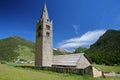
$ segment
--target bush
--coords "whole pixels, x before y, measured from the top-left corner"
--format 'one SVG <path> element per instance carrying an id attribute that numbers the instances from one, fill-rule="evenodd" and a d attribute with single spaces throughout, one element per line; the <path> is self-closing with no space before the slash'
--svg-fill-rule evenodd
<path id="1" fill-rule="evenodd" d="M 2 64 L 6 64 L 6 61 L 1 61 L 0 63 Z"/>

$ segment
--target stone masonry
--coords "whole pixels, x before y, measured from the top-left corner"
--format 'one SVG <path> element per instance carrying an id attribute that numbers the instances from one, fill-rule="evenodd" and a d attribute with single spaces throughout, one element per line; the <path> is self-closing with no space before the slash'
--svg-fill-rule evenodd
<path id="1" fill-rule="evenodd" d="M 45 3 L 43 10 L 40 21 L 37 23 L 36 38 L 36 45 L 34 46 L 36 46 L 35 50 L 36 48 L 35 61 L 35 66 L 38 67 L 51 67 L 52 65 L 53 54 L 52 45 L 52 36 L 53 38 L 52 33 L 52 21 L 50 21 L 48 14 L 47 8 Z"/>

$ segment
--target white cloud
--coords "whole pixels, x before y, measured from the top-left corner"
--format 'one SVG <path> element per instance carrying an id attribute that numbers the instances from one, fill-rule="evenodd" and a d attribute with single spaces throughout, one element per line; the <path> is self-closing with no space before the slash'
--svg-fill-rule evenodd
<path id="1" fill-rule="evenodd" d="M 99 40 L 97 39 L 107 31 L 104 30 L 96 30 L 92 31 L 89 31 L 82 35 L 81 37 L 73 38 L 66 40 L 65 40 L 60 43 L 59 42 L 59 47 L 64 48 L 75 48 L 81 46 L 89 46 L 95 42 L 97 40 Z"/>
<path id="2" fill-rule="evenodd" d="M 80 26 L 81 25 L 73 25 L 73 27 L 75 31 L 76 35 L 78 35 L 78 30 Z"/>

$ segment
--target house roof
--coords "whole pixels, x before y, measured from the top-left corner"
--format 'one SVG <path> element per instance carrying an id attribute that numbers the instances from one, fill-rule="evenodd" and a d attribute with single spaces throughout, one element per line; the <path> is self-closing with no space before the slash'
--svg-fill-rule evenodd
<path id="1" fill-rule="evenodd" d="M 76 66 L 78 61 L 79 61 L 79 59 L 85 54 L 83 53 L 79 53 L 77 54 L 73 54 L 61 55 L 53 56 L 53 65 L 57 65 L 68 66 Z"/>

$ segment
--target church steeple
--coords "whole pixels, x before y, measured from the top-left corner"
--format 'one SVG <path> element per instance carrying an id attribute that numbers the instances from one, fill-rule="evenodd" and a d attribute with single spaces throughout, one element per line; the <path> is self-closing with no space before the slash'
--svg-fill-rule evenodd
<path id="1" fill-rule="evenodd" d="M 47 7 L 45 2 L 44 6 L 41 17 L 41 21 L 45 20 L 43 21 L 49 21 L 49 17 Z"/>
<path id="2" fill-rule="evenodd" d="M 52 41 L 53 37 L 52 28 L 52 23 L 49 19 L 47 8 L 46 4 L 45 2 L 44 6 L 40 21 L 38 22 L 37 23 L 36 38 L 36 47 L 35 62 L 35 66 L 38 67 L 51 67 L 52 65 L 52 58 L 53 54 Z"/>

